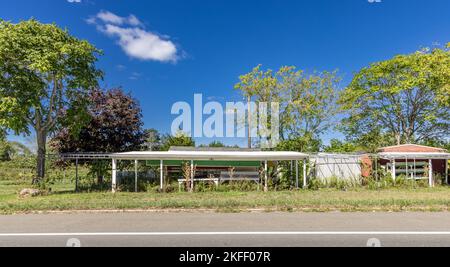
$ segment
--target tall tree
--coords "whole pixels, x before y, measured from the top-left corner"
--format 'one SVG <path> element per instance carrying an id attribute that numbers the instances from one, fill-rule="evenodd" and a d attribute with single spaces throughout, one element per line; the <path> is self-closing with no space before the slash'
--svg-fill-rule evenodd
<path id="1" fill-rule="evenodd" d="M 257 121 L 258 117 L 252 117 L 258 115 L 254 114 L 251 105 L 252 100 L 257 104 L 261 102 L 265 102 L 269 103 L 272 102 L 277 101 L 276 96 L 278 95 L 276 91 L 277 87 L 276 84 L 277 82 L 272 70 L 262 70 L 260 65 L 258 65 L 249 73 L 240 76 L 239 78 L 240 82 L 235 85 L 235 90 L 240 90 L 243 96 L 248 102 L 247 113 L 248 146 L 248 148 L 252 148 L 252 130 L 258 126 L 251 124 Z M 268 126 L 270 128 L 270 122 Z"/>
<path id="2" fill-rule="evenodd" d="M 159 151 L 161 150 L 162 142 L 161 134 L 155 129 L 147 129 L 143 132 L 145 132 L 146 143 L 145 144 L 146 149 L 152 151 Z"/>
<path id="3" fill-rule="evenodd" d="M 105 92 L 100 90 L 96 90 L 91 93 L 90 99 L 90 103 L 88 107 L 89 123 L 76 132 L 69 128 L 62 128 L 55 136 L 51 142 L 52 147 L 59 153 L 72 153 L 76 152 L 80 153 L 93 152 L 101 153 L 124 152 L 140 150 L 143 148 L 145 141 L 145 134 L 142 128 L 143 125 L 141 109 L 137 101 L 120 89 L 113 89 Z M 101 184 L 102 168 L 94 166 L 98 171 L 97 175 Z"/>
<path id="4" fill-rule="evenodd" d="M 450 104 L 449 100 L 450 88 L 450 49 L 428 49 L 407 55 L 400 55 L 389 60 L 373 64 L 357 73 L 350 84 L 341 96 L 340 102 L 348 115 L 343 121 L 342 128 L 351 140 L 356 140 L 375 132 L 381 135 L 387 135 L 396 144 L 420 142 L 431 139 L 448 138 L 449 132 Z"/>
<path id="5" fill-rule="evenodd" d="M 280 136 L 283 141 L 293 141 L 291 142 L 284 142 L 280 147 L 286 147 L 307 148 L 303 144 L 314 140 L 315 145 L 308 148 L 309 150 L 315 147 L 320 147 L 320 142 L 316 142 L 321 134 L 325 132 L 331 125 L 332 118 L 334 118 L 338 111 L 337 103 L 340 78 L 338 77 L 337 72 L 315 72 L 309 75 L 293 66 L 286 66 L 282 67 L 276 72 L 269 70 L 262 70 L 260 65 L 255 68 L 250 73 L 240 76 L 240 81 L 234 88 L 241 90 L 244 97 L 248 98 L 257 103 L 264 102 L 278 102 L 280 110 Z M 268 123 L 268 128 L 272 127 L 269 114 Z"/>
<path id="6" fill-rule="evenodd" d="M 11 129 L 17 134 L 31 134 L 31 129 L 35 130 L 37 141 L 37 181 L 43 179 L 45 175 L 45 162 L 47 137 L 62 123 L 61 117 L 72 117 L 66 121 L 76 124 L 82 122 L 83 114 L 85 114 L 86 99 L 91 89 L 97 85 L 97 80 L 102 77 L 102 73 L 95 66 L 100 51 L 85 40 L 80 40 L 70 35 L 67 30 L 60 29 L 54 24 L 42 24 L 33 19 L 15 24 L 0 20 L 0 127 L 5 127 Z"/>
<path id="7" fill-rule="evenodd" d="M 332 126 L 333 120 L 337 114 L 339 109 L 337 104 L 340 79 L 336 71 L 332 72 L 315 72 L 308 75 L 304 71 L 298 70 L 294 67 L 283 67 L 277 73 L 279 82 L 278 85 L 281 88 L 278 90 L 281 94 L 282 103 L 281 108 L 281 127 L 283 139 L 287 139 L 303 137 L 307 139 L 317 139 Z"/>
<path id="8" fill-rule="evenodd" d="M 73 131 L 73 129 L 63 128 L 58 132 L 52 140 L 52 146 L 56 148 L 58 152 L 62 153 L 83 152 L 100 152 L 104 153 L 117 152 L 125 152 L 135 150 L 141 150 L 145 140 L 145 134 L 142 128 L 143 125 L 141 108 L 138 103 L 131 95 L 127 94 L 121 89 L 113 89 L 105 92 L 100 90 L 96 90 L 91 93 L 88 109 L 89 123 L 84 126 L 78 131 Z"/>

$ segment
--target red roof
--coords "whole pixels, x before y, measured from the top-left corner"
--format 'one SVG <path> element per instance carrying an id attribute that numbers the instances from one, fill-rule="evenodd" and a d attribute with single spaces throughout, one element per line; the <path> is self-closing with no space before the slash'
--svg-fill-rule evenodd
<path id="1" fill-rule="evenodd" d="M 407 152 L 416 153 L 435 153 L 433 152 L 439 153 L 443 153 L 447 152 L 447 150 L 440 148 L 410 144 L 404 144 L 406 145 L 393 146 L 381 148 L 380 147 L 379 152 L 383 153 L 384 152 L 400 152 L 409 153 Z"/>

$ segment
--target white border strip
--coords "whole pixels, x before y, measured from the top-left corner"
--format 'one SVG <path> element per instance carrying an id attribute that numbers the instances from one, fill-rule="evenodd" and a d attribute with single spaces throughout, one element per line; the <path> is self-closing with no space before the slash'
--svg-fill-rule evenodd
<path id="1" fill-rule="evenodd" d="M 136 236 L 223 236 L 227 235 L 236 236 L 314 236 L 352 236 L 350 235 L 359 236 L 385 235 L 396 236 L 441 236 L 443 235 L 450 236 L 450 232 L 383 232 L 372 232 L 368 231 L 366 232 L 128 232 L 116 233 L 112 232 L 98 233 L 0 233 L 0 237 L 52 237 L 95 236 L 104 236 L 108 237 L 121 236 L 129 236 L 127 237 Z"/>

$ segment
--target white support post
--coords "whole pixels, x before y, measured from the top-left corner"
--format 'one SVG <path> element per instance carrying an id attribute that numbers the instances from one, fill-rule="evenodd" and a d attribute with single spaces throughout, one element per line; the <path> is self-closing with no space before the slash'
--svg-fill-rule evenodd
<path id="1" fill-rule="evenodd" d="M 195 176 L 194 169 L 194 162 L 195 161 L 191 160 L 191 169 L 190 167 L 191 173 L 191 181 L 190 188 L 191 186 L 190 191 L 193 192 L 194 190 L 194 181 L 195 177 L 193 176 Z"/>
<path id="2" fill-rule="evenodd" d="M 406 179 L 407 179 L 411 178 L 409 176 L 409 170 L 408 161 L 408 157 L 405 157 L 406 163 Z"/>
<path id="3" fill-rule="evenodd" d="M 291 160 L 290 163 L 290 176 L 291 182 L 294 178 L 293 172 L 294 168 L 294 161 Z"/>
<path id="4" fill-rule="evenodd" d="M 299 164 L 298 160 L 295 161 L 296 167 L 296 189 L 299 189 Z"/>
<path id="5" fill-rule="evenodd" d="M 307 160 L 305 160 L 307 159 L 303 160 L 303 189 L 306 189 L 307 187 Z"/>
<path id="6" fill-rule="evenodd" d="M 160 190 L 163 191 L 164 185 L 164 162 L 162 159 L 160 162 Z"/>
<path id="7" fill-rule="evenodd" d="M 433 168 L 432 159 L 429 159 L 429 186 L 432 187 L 433 187 L 434 183 L 433 185 Z"/>
<path id="8" fill-rule="evenodd" d="M 116 159 L 113 159 L 112 162 L 112 192 L 115 193 L 116 193 L 117 187 L 117 163 Z"/>
<path id="9" fill-rule="evenodd" d="M 396 161 L 394 158 L 392 161 L 392 177 L 393 181 L 396 181 Z"/>
<path id="10" fill-rule="evenodd" d="M 268 162 L 266 159 L 265 164 L 265 180 L 264 191 L 267 192 L 268 192 Z"/>
<path id="11" fill-rule="evenodd" d="M 448 186 L 449 182 L 448 178 L 449 176 L 449 162 L 448 164 L 449 160 L 447 159 L 445 159 L 445 182 Z"/>
<path id="12" fill-rule="evenodd" d="M 135 162 L 135 191 L 137 194 L 138 190 L 138 160 L 135 160 L 134 164 Z"/>
<path id="13" fill-rule="evenodd" d="M 78 167 L 79 163 L 78 158 L 77 156 L 76 161 L 76 173 L 75 188 L 75 192 L 79 192 L 78 191 L 79 178 Z"/>

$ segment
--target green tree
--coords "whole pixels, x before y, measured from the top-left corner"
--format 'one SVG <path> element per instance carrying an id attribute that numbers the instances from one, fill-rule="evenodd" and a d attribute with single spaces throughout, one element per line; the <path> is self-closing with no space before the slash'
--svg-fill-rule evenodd
<path id="1" fill-rule="evenodd" d="M 95 66 L 100 51 L 85 40 L 80 40 L 70 35 L 67 30 L 60 29 L 54 24 L 42 24 L 33 19 L 15 24 L 0 20 L 0 126 L 13 130 L 17 134 L 31 134 L 31 129 L 35 130 L 37 141 L 37 182 L 45 177 L 45 166 L 46 146 L 48 135 L 64 123 L 71 123 L 73 128 L 77 128 L 83 123 L 86 112 L 87 97 L 92 88 L 97 87 L 97 80 L 102 77 L 102 73 Z"/>
<path id="2" fill-rule="evenodd" d="M 160 151 L 162 143 L 161 145 L 162 140 L 161 135 L 156 129 L 147 129 L 144 131 L 146 140 L 145 145 L 146 149 L 152 151 Z"/>
<path id="3" fill-rule="evenodd" d="M 269 70 L 262 70 L 260 65 L 253 69 L 250 73 L 240 76 L 240 81 L 234 88 L 240 90 L 245 97 L 257 104 L 261 102 L 278 102 L 280 110 L 280 136 L 282 140 L 287 141 L 292 140 L 296 147 L 304 147 L 300 145 L 306 141 L 318 140 L 323 133 L 329 129 L 332 124 L 332 120 L 339 111 L 337 104 L 340 78 L 336 71 L 332 72 L 315 72 L 309 75 L 293 66 L 286 66 L 282 67 L 276 72 Z M 270 116 L 268 119 L 268 128 L 272 127 Z M 247 119 L 251 122 L 251 117 Z M 311 147 L 318 147 L 314 145 Z"/>
<path id="4" fill-rule="evenodd" d="M 361 149 L 356 145 L 354 143 L 348 142 L 344 142 L 340 140 L 336 139 L 332 139 L 330 142 L 330 145 L 325 147 L 324 151 L 330 153 L 347 153 L 356 152 Z"/>
<path id="5" fill-rule="evenodd" d="M 272 70 L 262 70 L 260 65 L 258 65 L 250 72 L 239 77 L 239 82 L 233 87 L 237 90 L 240 90 L 243 96 L 248 102 L 247 120 L 248 140 L 248 148 L 252 148 L 252 135 L 251 133 L 253 128 L 256 128 L 257 125 L 251 124 L 259 119 L 253 114 L 251 104 L 252 101 L 256 103 L 257 105 L 262 102 L 270 103 L 271 102 L 278 102 L 278 98 L 279 94 L 276 90 L 277 88 L 277 81 L 274 75 Z M 271 128 L 270 118 L 269 116 L 268 121 L 268 128 Z M 270 115 L 270 106 L 268 112 Z"/>
<path id="6" fill-rule="evenodd" d="M 284 140 L 280 141 L 276 148 L 277 151 L 286 151 L 309 152 L 319 152 L 322 146 L 322 142 L 320 139 L 309 136 L 305 135 L 307 136 L 302 136 L 294 137 Z"/>
<path id="7" fill-rule="evenodd" d="M 426 140 L 447 138 L 450 130 L 449 126 L 450 60 L 450 49 L 427 49 L 408 55 L 400 55 L 386 61 L 375 63 L 356 74 L 351 83 L 342 94 L 340 100 L 344 111 L 348 112 L 347 117 L 343 121 L 341 129 L 345 132 L 350 140 L 357 140 L 372 135 L 376 133 L 386 139 L 391 140 L 390 144 L 419 143 Z"/>
<path id="8" fill-rule="evenodd" d="M 28 147 L 24 144 L 20 142 L 14 141 L 10 141 L 9 143 L 12 148 L 12 158 L 14 158 L 18 156 L 23 156 L 28 157 L 32 155 L 33 154 L 29 147 Z"/>
<path id="9" fill-rule="evenodd" d="M 312 139 L 317 139 L 332 126 L 333 120 L 337 114 L 339 109 L 337 104 L 340 78 L 336 71 L 332 72 L 315 72 L 309 75 L 305 74 L 304 71 L 298 70 L 294 67 L 283 67 L 278 72 L 278 92 L 282 95 L 278 98 L 282 101 L 281 106 L 281 135 L 283 139 L 289 139 L 301 137 L 306 137 Z"/>
<path id="10" fill-rule="evenodd" d="M 214 141 L 209 144 L 207 145 L 200 145 L 200 147 L 204 147 L 217 148 L 224 148 L 226 147 L 222 142 L 218 141 Z"/>
<path id="11" fill-rule="evenodd" d="M 192 138 L 192 137 L 182 132 L 180 132 L 173 136 L 171 135 L 167 135 L 163 136 L 162 141 L 161 151 L 167 151 L 172 147 L 195 147 L 195 142 Z"/>
<path id="12" fill-rule="evenodd" d="M 13 149 L 13 148 L 10 143 L 4 140 L 0 140 L 0 161 L 9 161 L 12 159 Z"/>
<path id="13" fill-rule="evenodd" d="M 19 156 L 21 156 L 28 157 L 32 155 L 32 153 L 30 149 L 22 143 L 18 142 L 4 140 L 0 140 L 0 161 L 10 161 L 15 159 Z"/>

